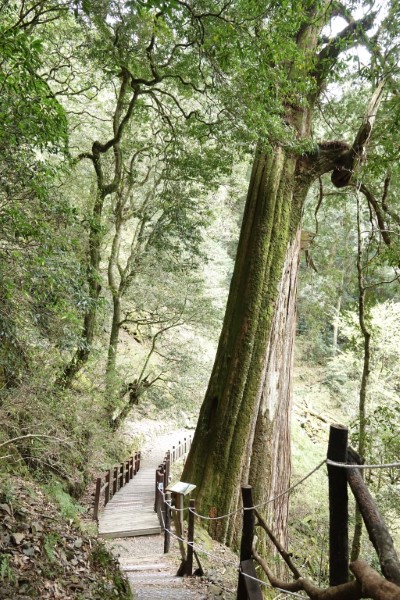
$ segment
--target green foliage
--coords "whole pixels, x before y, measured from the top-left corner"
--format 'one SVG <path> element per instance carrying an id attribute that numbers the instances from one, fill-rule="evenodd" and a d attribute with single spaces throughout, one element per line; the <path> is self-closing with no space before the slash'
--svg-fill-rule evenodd
<path id="1" fill-rule="evenodd" d="M 32 29 L 25 28 L 23 20 L 19 19 L 17 7 L 4 2 L 1 9 L 0 34 L 0 54 L 2 58 L 0 69 L 0 84 L 2 91 L 0 102 L 0 119 L 2 126 L 0 130 L 0 148 L 32 147 L 53 152 L 62 150 L 67 139 L 67 124 L 66 115 L 62 107 L 53 95 L 49 86 L 39 73 L 42 61 L 43 41 Z"/>
<path id="2" fill-rule="evenodd" d="M 116 594 L 120 597 L 128 600 L 132 598 L 132 595 L 128 581 L 124 577 L 118 566 L 117 562 L 101 542 L 97 542 L 92 548 L 91 559 L 93 565 L 101 567 L 108 579 L 112 579 L 112 588 L 104 581 L 102 584 L 100 581 L 97 592 L 102 599 L 109 600 L 107 599 L 113 600 Z"/>
<path id="3" fill-rule="evenodd" d="M 10 556 L 6 555 L 7 554 L 2 554 L 0 557 L 0 580 L 3 581 L 7 579 L 12 582 L 15 583 L 16 579 L 15 575 L 13 572 L 11 565 L 11 561 Z"/>
<path id="4" fill-rule="evenodd" d="M 59 540 L 57 533 L 49 533 L 44 537 L 43 546 L 45 552 L 50 563 L 54 563 L 57 562 L 57 558 L 55 555 L 54 551 L 56 547 Z"/>
<path id="5" fill-rule="evenodd" d="M 78 521 L 79 515 L 83 513 L 85 509 L 76 502 L 63 488 L 60 482 L 55 479 L 45 486 L 45 489 L 53 500 L 55 500 L 58 505 L 60 513 L 64 519 L 69 520 Z"/>

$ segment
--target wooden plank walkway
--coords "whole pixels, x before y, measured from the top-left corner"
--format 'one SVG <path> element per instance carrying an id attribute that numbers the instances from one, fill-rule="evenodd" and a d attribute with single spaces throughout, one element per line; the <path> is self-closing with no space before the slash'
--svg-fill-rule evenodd
<path id="1" fill-rule="evenodd" d="M 171 445 L 172 438 L 174 444 L 183 435 L 168 433 L 157 437 L 157 443 L 149 450 L 145 449 L 142 454 L 140 470 L 131 481 L 119 490 L 112 498 L 98 517 L 98 525 L 99 535 L 104 538 L 113 538 L 132 537 L 148 535 L 156 535 L 161 533 L 161 528 L 157 515 L 154 511 L 155 493 L 155 473 L 157 468 L 164 459 L 165 452 Z"/>
<path id="2" fill-rule="evenodd" d="M 133 479 L 116 493 L 99 516 L 99 533 L 101 537 L 106 538 L 133 537 L 135 536 L 160 534 L 161 529 L 157 515 L 154 511 L 155 479 L 155 470 L 162 459 L 154 462 L 150 460 L 143 460 L 140 470 Z"/>

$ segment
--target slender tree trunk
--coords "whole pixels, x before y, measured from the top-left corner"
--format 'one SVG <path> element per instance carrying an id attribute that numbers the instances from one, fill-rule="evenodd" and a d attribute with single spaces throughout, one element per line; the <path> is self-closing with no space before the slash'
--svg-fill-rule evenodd
<path id="1" fill-rule="evenodd" d="M 339 293 L 334 311 L 333 328 L 333 335 L 332 342 L 333 354 L 335 355 L 337 351 L 338 342 L 339 324 L 340 313 L 342 304 L 343 288 L 343 275 L 342 278 L 342 284 L 340 287 Z"/>
<path id="2" fill-rule="evenodd" d="M 357 193 L 357 221 L 358 243 L 357 262 L 358 290 L 359 294 L 358 303 L 359 323 L 363 339 L 363 368 L 359 396 L 359 431 L 358 454 L 364 458 L 366 446 L 366 419 L 367 415 L 366 410 L 367 395 L 370 372 L 370 348 L 371 334 L 367 327 L 366 314 L 366 291 L 364 278 L 363 255 L 361 227 L 361 213 L 359 197 Z M 361 512 L 356 504 L 354 532 L 351 553 L 351 561 L 357 560 L 360 554 L 363 525 L 363 521 Z M 362 470 L 360 475 L 364 476 Z"/>
<path id="3" fill-rule="evenodd" d="M 107 369 L 106 373 L 108 378 L 112 377 L 115 372 L 116 368 L 116 361 L 118 346 L 120 329 L 121 319 L 121 299 L 118 293 L 113 296 L 113 308 L 112 319 L 109 343 L 108 351 L 107 364 Z"/>
<path id="4" fill-rule="evenodd" d="M 106 371 L 106 378 L 109 385 L 115 373 L 120 329 L 121 325 L 121 316 L 122 276 L 118 269 L 120 245 L 121 245 L 122 227 L 123 223 L 122 216 L 123 205 L 120 192 L 117 195 L 117 202 L 115 210 L 115 230 L 108 265 L 108 284 L 112 297 L 113 307 L 108 352 Z"/>
<path id="5" fill-rule="evenodd" d="M 80 345 L 76 351 L 73 357 L 56 383 L 62 387 L 68 387 L 77 373 L 87 361 L 89 357 L 94 337 L 96 321 L 97 306 L 100 294 L 101 288 L 99 268 L 101 255 L 100 254 L 102 235 L 101 229 L 102 213 L 105 197 L 105 195 L 98 189 L 96 196 L 90 223 L 89 240 L 89 252 L 87 270 L 88 294 L 89 300 L 88 307 L 84 315 L 83 328 Z"/>
<path id="6" fill-rule="evenodd" d="M 80 156 L 91 160 L 96 176 L 97 191 L 92 213 L 89 220 L 89 251 L 87 273 L 89 304 L 84 317 L 83 329 L 80 344 L 75 354 L 57 381 L 60 386 L 65 387 L 69 386 L 75 376 L 87 361 L 89 357 L 94 337 L 97 309 L 101 288 L 101 275 L 99 270 L 101 257 L 102 225 L 102 212 L 106 197 L 117 192 L 120 186 L 122 171 L 122 154 L 120 143 L 125 129 L 131 118 L 139 93 L 139 86 L 132 90 L 129 85 L 132 77 L 128 70 L 122 69 L 119 89 L 112 122 L 113 126 L 113 137 L 104 144 L 97 141 L 92 142 L 92 153 L 85 153 Z M 107 182 L 104 174 L 102 157 L 110 151 L 113 155 L 113 164 L 111 180 Z M 128 93 L 130 97 L 128 107 L 124 109 Z"/>

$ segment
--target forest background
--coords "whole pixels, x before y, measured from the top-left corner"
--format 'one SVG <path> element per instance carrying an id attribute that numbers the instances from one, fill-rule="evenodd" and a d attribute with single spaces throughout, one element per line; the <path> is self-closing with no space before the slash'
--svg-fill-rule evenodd
<path id="1" fill-rule="evenodd" d="M 271 152 L 277 143 L 300 156 L 316 156 L 321 138 L 353 144 L 354 134 L 366 116 L 373 91 L 384 81 L 377 118 L 350 186 L 337 188 L 325 174 L 312 185 L 304 210 L 298 299 L 297 344 L 298 365 L 293 429 L 294 455 L 293 478 L 311 467 L 325 451 L 326 425 L 332 418 L 351 427 L 352 441 L 370 463 L 392 462 L 400 456 L 399 415 L 400 303 L 398 281 L 399 249 L 399 172 L 398 3 L 335 2 L 319 43 L 323 50 L 336 38 L 341 57 L 327 75 L 325 88 L 318 102 L 310 140 L 297 139 L 283 109 L 308 93 L 309 80 L 302 73 L 306 59 L 289 41 L 318 2 L 266 2 L 261 11 L 259 1 L 186 3 L 179 0 L 70 2 L 24 1 L 0 3 L 0 234 L 0 394 L 0 468 L 5 478 L 11 473 L 38 480 L 50 494 L 80 499 L 95 469 L 106 468 L 127 451 L 122 432 L 126 416 L 170 419 L 179 424 L 194 426 L 211 372 L 231 278 L 255 147 Z M 317 538 L 316 551 L 303 558 L 314 576 L 325 577 L 321 557 L 326 538 L 326 514 L 322 504 L 323 476 L 306 503 L 293 498 L 291 542 L 300 549 L 304 535 Z M 399 534 L 400 471 L 394 469 L 369 475 L 369 484 L 378 498 L 395 537 Z M 357 14 L 362 50 L 349 47 L 342 32 L 353 25 Z M 298 71 L 295 89 L 284 75 L 284 67 L 292 59 Z M 273 17 L 281 25 L 263 38 L 263 24 Z"/>

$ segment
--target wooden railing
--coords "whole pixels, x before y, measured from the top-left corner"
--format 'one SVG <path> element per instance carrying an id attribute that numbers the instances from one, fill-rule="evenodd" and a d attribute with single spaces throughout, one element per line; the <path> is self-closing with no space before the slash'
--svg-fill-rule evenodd
<path id="1" fill-rule="evenodd" d="M 97 521 L 99 513 L 102 495 L 104 497 L 104 501 L 101 507 L 105 507 L 118 490 L 122 488 L 126 484 L 136 475 L 140 468 L 141 452 L 136 452 L 133 456 L 108 470 L 102 477 L 97 478 L 96 483 L 93 518 Z"/>
<path id="2" fill-rule="evenodd" d="M 360 463 L 358 455 L 347 446 L 347 427 L 331 426 L 327 457 L 329 484 L 329 559 L 330 587 L 324 590 L 317 587 L 308 580 L 302 577 L 294 565 L 290 554 L 280 545 L 269 528 L 265 520 L 254 507 L 251 486 L 242 486 L 242 495 L 244 508 L 242 537 L 240 553 L 240 566 L 237 596 L 237 600 L 262 600 L 261 582 L 256 574 L 253 560 L 257 561 L 266 575 L 271 586 L 290 593 L 305 591 L 310 598 L 327 598 L 339 600 L 343 598 L 371 598 L 375 600 L 400 600 L 400 562 L 395 551 L 390 533 L 357 467 Z M 353 561 L 349 566 L 348 537 L 348 486 L 352 491 L 360 511 L 371 541 L 378 555 L 383 577 L 362 560 Z M 256 516 L 258 525 L 263 528 L 294 576 L 294 581 L 287 583 L 275 578 L 265 559 L 259 557 L 253 544 L 255 521 Z M 355 577 L 354 581 L 349 581 L 349 568 Z"/>
<path id="3" fill-rule="evenodd" d="M 164 492 L 167 488 L 170 480 L 170 471 L 171 465 L 184 456 L 189 452 L 192 442 L 192 437 L 191 435 L 187 438 L 185 437 L 182 442 L 180 440 L 175 447 L 173 445 L 171 450 L 167 450 L 163 461 L 156 470 L 155 477 L 155 496 L 154 511 L 158 514 L 161 526 L 162 524 L 161 510 L 163 510 L 164 504 Z"/>

